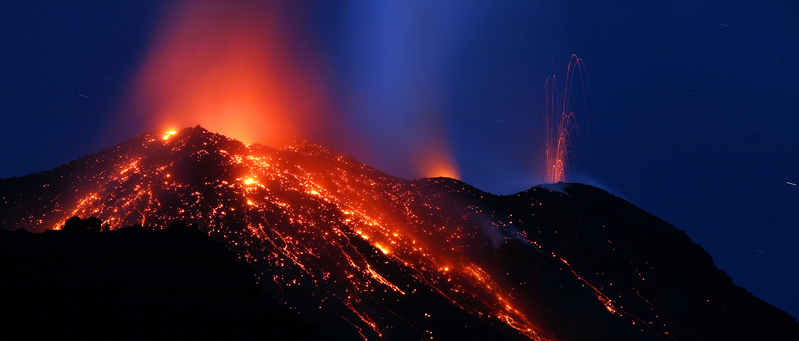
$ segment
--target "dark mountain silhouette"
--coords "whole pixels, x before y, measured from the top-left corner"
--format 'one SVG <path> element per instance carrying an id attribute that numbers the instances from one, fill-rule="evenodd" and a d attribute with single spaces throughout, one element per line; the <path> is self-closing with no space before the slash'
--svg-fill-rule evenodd
<path id="1" fill-rule="evenodd" d="M 170 134 L 151 133 L 48 171 L 24 177 L 0 180 L 0 224 L 8 229 L 24 228 L 35 231 L 61 227 L 73 216 L 100 218 L 112 230 L 139 223 L 146 229 L 157 229 L 177 219 L 198 224 L 211 238 L 222 242 L 250 265 L 261 288 L 333 339 L 618 340 L 670 340 L 799 339 L 799 325 L 793 317 L 749 294 L 713 265 L 712 258 L 682 231 L 599 188 L 577 184 L 542 185 L 511 196 L 495 196 L 451 178 L 407 180 L 396 178 L 302 140 L 282 150 L 256 145 L 247 145 L 197 127 Z"/>
<path id="2" fill-rule="evenodd" d="M 64 339 L 131 340 L 156 339 L 214 339 L 259 340 L 268 335 L 274 339 L 325 339 L 324 335 L 317 329 L 271 299 L 257 285 L 247 264 L 237 260 L 236 255 L 197 229 L 182 222 L 177 222 L 164 229 L 147 232 L 140 226 L 122 228 L 116 231 L 98 233 L 92 229 L 55 231 L 35 234 L 24 230 L 0 230 L 0 270 L 2 274 L 0 304 L 3 314 L 0 324 L 5 339 Z M 79 219 L 71 219 L 73 224 Z"/>

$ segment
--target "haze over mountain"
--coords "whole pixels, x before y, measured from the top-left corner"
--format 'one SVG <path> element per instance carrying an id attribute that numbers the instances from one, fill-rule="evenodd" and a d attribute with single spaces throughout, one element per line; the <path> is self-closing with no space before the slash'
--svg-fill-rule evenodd
<path id="1" fill-rule="evenodd" d="M 180 219 L 195 224 L 249 263 L 264 290 L 334 339 L 403 339 L 662 340 L 799 339 L 799 325 L 793 317 L 746 292 L 714 265 L 711 256 L 677 228 L 600 189 L 580 184 L 541 185 L 515 195 L 496 196 L 450 178 L 404 180 L 384 173 L 303 140 L 279 150 L 259 145 L 248 145 L 198 127 L 167 133 L 150 133 L 45 172 L 0 181 L 0 224 L 7 229 L 23 228 L 36 232 L 61 227 L 69 217 L 98 217 L 112 230 L 138 224 L 153 230 Z"/>

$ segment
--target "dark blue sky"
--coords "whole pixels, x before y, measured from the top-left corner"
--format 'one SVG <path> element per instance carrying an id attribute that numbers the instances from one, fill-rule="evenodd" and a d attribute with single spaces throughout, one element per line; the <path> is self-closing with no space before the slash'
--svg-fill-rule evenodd
<path id="1" fill-rule="evenodd" d="M 598 185 L 677 226 L 705 248 L 738 285 L 799 317 L 799 188 L 788 183 L 799 183 L 799 6 L 783 1 L 673 1 L 663 4 L 627 1 L 519 1 L 485 5 L 464 5 L 459 1 L 426 3 L 396 2 L 333 4 L 321 1 L 295 5 L 298 21 L 293 39 L 302 39 L 324 63 L 326 88 L 339 122 L 330 134 L 303 136 L 394 175 L 410 178 L 424 175 L 410 165 L 424 141 L 446 140 L 457 163 L 461 179 L 491 193 L 509 194 L 543 182 L 543 86 L 548 76 L 563 78 L 569 56 L 574 53 L 584 60 L 590 85 L 588 112 L 577 111 L 582 143 L 570 180 Z M 127 118 L 126 98 L 167 8 L 162 2 L 44 1 L 0 5 L 0 62 L 0 100 L 3 120 L 0 129 L 0 178 L 40 172 L 159 127 Z M 341 130 L 342 123 L 364 148 L 353 145 Z"/>

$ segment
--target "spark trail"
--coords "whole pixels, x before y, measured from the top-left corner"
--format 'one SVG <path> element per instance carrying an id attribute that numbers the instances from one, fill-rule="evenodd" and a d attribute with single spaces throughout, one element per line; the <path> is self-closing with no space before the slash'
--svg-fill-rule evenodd
<path id="1" fill-rule="evenodd" d="M 573 160 L 572 156 L 574 141 L 573 136 L 579 129 L 576 123 L 576 117 L 569 107 L 572 95 L 572 88 L 575 72 L 579 72 L 582 90 L 585 94 L 585 85 L 583 74 L 585 67 L 583 60 L 572 53 L 569 61 L 562 93 L 557 93 L 559 88 L 556 77 L 554 75 L 545 83 L 545 107 L 543 112 L 544 126 L 546 134 L 545 147 L 546 166 L 545 178 L 548 183 L 566 182 L 568 178 L 569 165 Z"/>

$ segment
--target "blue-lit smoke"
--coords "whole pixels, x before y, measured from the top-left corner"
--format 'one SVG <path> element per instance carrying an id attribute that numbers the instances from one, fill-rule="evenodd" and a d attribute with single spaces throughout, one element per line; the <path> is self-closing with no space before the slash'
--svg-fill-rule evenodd
<path id="1" fill-rule="evenodd" d="M 446 102 L 448 83 L 447 66 L 480 17 L 481 5 L 465 5 L 458 2 L 428 2 L 378 1 L 346 6 L 339 20 L 341 24 L 338 39 L 330 43 L 349 90 L 343 102 L 350 120 L 370 144 L 369 154 L 378 162 L 376 166 L 405 177 L 453 174 L 437 174 L 429 168 L 431 163 L 442 158 L 452 158 L 448 122 L 452 114 Z"/>
<path id="2" fill-rule="evenodd" d="M 331 6 L 314 15 L 324 18 L 318 28 L 336 80 L 335 95 L 348 122 L 366 146 L 350 149 L 357 159 L 387 172 L 406 178 L 434 175 L 424 166 L 430 164 L 430 158 L 453 157 L 464 180 L 486 190 L 504 193 L 528 188 L 537 181 L 529 179 L 531 173 L 539 174 L 543 139 L 540 130 L 539 103 L 534 99 L 542 93 L 544 81 L 552 69 L 550 63 L 557 50 L 550 42 L 557 40 L 560 28 L 551 23 L 559 21 L 551 9 L 529 2 L 495 4 L 479 2 L 445 1 L 427 2 L 405 1 L 352 2 L 339 7 Z"/>

